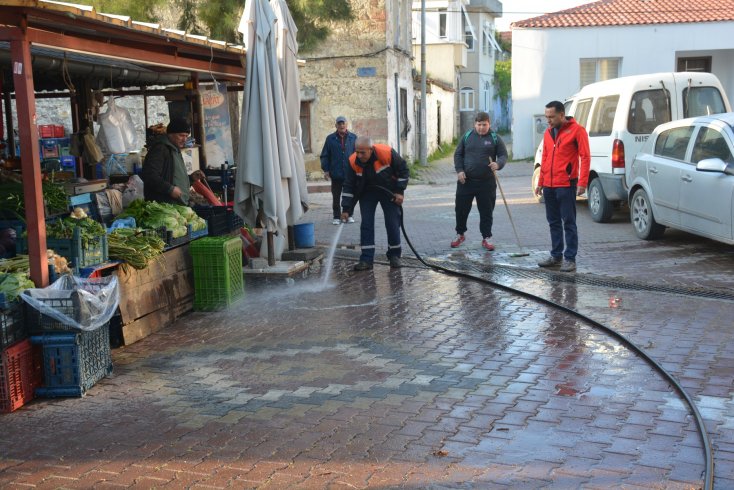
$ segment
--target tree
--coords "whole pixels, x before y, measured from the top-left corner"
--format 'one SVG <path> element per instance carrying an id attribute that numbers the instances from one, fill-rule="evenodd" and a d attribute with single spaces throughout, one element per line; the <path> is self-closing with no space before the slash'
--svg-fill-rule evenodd
<path id="1" fill-rule="evenodd" d="M 495 64 L 495 72 L 494 79 L 496 90 L 496 96 L 505 104 L 511 92 L 511 60 L 506 61 L 497 61 Z"/>
<path id="2" fill-rule="evenodd" d="M 298 28 L 298 41 L 301 50 L 307 51 L 326 38 L 330 32 L 329 23 L 335 21 L 348 21 L 353 19 L 351 4 L 348 0 L 287 0 L 288 7 Z M 244 7 L 242 0 L 210 0 L 199 3 L 198 9 L 201 20 L 208 28 L 210 32 L 210 37 L 233 43 L 242 43 L 241 36 L 237 31 Z"/>
<path id="3" fill-rule="evenodd" d="M 147 22 L 156 22 L 158 19 L 154 12 L 155 8 L 165 2 L 165 0 L 149 0 L 142 2 L 138 0 L 82 0 L 78 3 L 93 6 L 97 12 L 114 14 L 128 16 L 133 20 Z"/>

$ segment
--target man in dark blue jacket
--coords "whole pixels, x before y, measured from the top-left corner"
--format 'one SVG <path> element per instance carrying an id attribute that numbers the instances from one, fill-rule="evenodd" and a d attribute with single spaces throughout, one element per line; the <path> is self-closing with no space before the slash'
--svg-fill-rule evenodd
<path id="1" fill-rule="evenodd" d="M 322 169 L 326 178 L 331 180 L 333 219 L 332 223 L 336 225 L 340 224 L 340 198 L 346 173 L 346 168 L 349 164 L 349 157 L 354 153 L 355 147 L 356 135 L 348 131 L 347 120 L 343 115 L 336 118 L 336 131 L 328 135 L 325 141 L 320 157 Z M 347 221 L 352 224 L 354 220 L 350 213 Z"/>
<path id="2" fill-rule="evenodd" d="M 342 198 L 342 220 L 346 221 L 353 212 L 356 203 L 360 204 L 361 215 L 360 238 L 361 254 L 359 263 L 354 266 L 354 271 L 372 270 L 375 250 L 375 238 L 374 225 L 376 208 L 379 203 L 383 211 L 388 241 L 387 255 L 391 268 L 401 268 L 400 216 L 402 204 L 410 173 L 406 161 L 393 149 L 387 144 L 374 144 L 370 138 L 362 136 L 356 140 L 354 153 L 349 160 Z"/>
<path id="3" fill-rule="evenodd" d="M 452 249 L 461 246 L 465 239 L 464 234 L 467 229 L 467 220 L 475 198 L 480 217 L 480 231 L 483 238 L 482 247 L 491 252 L 495 248 L 490 239 L 492 235 L 493 214 L 496 198 L 496 184 L 494 172 L 504 167 L 508 156 L 505 144 L 499 136 L 491 130 L 489 114 L 485 112 L 478 112 L 475 118 L 474 129 L 466 133 L 458 143 L 454 156 L 454 163 L 457 174 L 457 187 L 455 201 L 456 225 L 457 236 L 451 243 Z"/>

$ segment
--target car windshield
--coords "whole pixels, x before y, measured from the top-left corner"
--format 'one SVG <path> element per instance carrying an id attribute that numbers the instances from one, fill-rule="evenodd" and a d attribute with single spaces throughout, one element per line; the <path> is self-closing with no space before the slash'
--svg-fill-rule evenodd
<path id="1" fill-rule="evenodd" d="M 724 104 L 723 99 L 718 89 L 714 87 L 691 87 L 683 90 L 683 96 L 684 118 L 717 114 L 726 112 L 726 108 Z"/>

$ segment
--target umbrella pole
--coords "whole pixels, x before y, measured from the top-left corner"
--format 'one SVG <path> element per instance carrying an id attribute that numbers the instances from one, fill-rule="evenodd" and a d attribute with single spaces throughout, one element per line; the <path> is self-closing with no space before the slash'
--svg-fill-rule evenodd
<path id="1" fill-rule="evenodd" d="M 287 228 L 288 234 L 288 248 L 291 252 L 292 251 L 296 249 L 294 234 L 294 226 L 290 224 Z"/>
<path id="2" fill-rule="evenodd" d="M 268 230 L 267 235 L 268 258 L 268 266 L 274 266 L 275 264 L 274 238 L 273 237 L 274 233 Z"/>

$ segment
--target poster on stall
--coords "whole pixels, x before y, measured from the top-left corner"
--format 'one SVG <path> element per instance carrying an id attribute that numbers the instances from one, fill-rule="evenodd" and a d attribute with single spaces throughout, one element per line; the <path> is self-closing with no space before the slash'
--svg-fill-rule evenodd
<path id="1" fill-rule="evenodd" d="M 234 163 L 227 88 L 224 83 L 217 83 L 214 89 L 203 91 L 201 95 L 204 114 L 204 130 L 205 134 L 204 149 L 206 157 L 207 166 L 218 168 L 226 162 L 232 167 Z"/>

